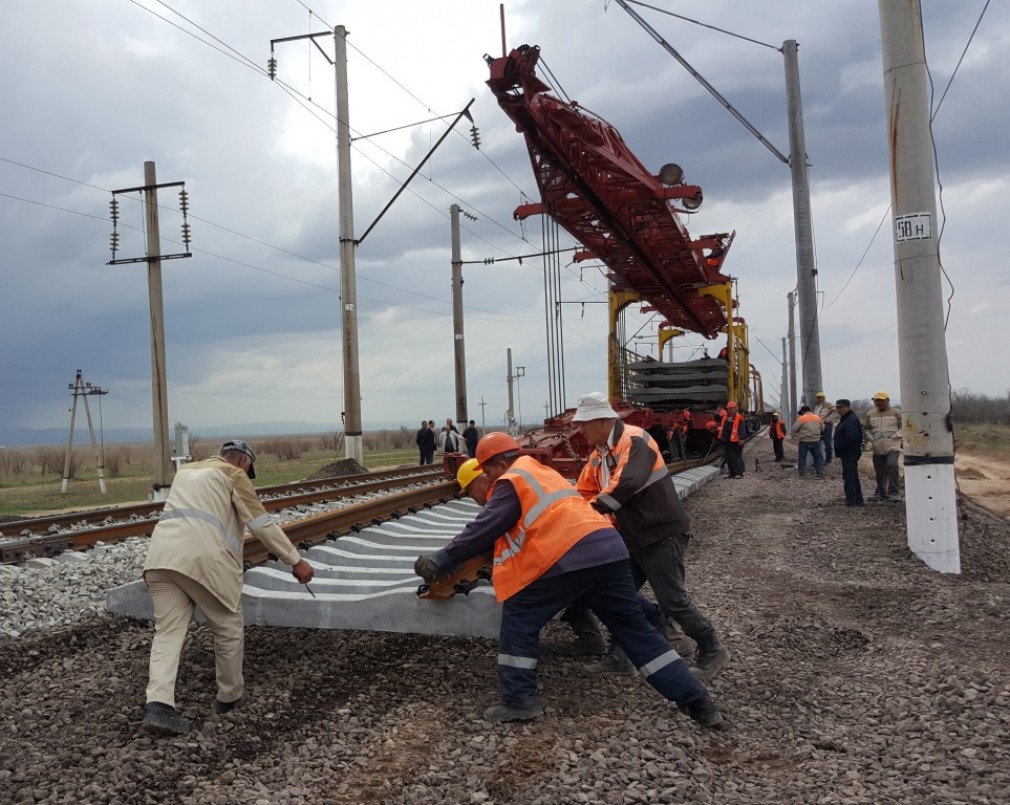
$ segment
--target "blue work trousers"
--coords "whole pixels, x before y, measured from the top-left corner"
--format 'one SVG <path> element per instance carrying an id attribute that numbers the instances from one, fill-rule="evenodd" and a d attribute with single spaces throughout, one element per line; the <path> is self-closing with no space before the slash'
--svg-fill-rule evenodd
<path id="1" fill-rule="evenodd" d="M 859 452 L 839 456 L 841 462 L 844 493 L 848 505 L 862 505 L 864 501 L 858 473 Z"/>
<path id="2" fill-rule="evenodd" d="M 648 623 L 635 590 L 628 559 L 617 562 L 538 579 L 503 602 L 498 655 L 499 680 L 502 702 L 507 706 L 525 708 L 539 703 L 536 668 L 539 657 L 540 630 L 559 612 L 572 604 L 592 609 L 647 682 L 666 698 L 682 708 L 706 697 L 706 689 L 690 672 L 686 663 L 655 628 Z"/>
<path id="3" fill-rule="evenodd" d="M 800 441 L 798 448 L 798 472 L 800 476 L 805 475 L 807 454 L 812 455 L 816 474 L 819 478 L 823 476 L 823 459 L 820 441 L 812 442 L 804 442 Z"/>

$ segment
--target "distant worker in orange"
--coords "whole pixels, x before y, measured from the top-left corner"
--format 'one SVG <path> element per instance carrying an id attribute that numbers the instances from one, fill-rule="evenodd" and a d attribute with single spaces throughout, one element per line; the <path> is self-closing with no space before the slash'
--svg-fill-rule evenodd
<path id="1" fill-rule="evenodd" d="M 737 402 L 729 401 L 726 406 L 725 413 L 718 424 L 715 437 L 717 442 L 723 447 L 729 478 L 743 478 L 744 472 L 743 447 L 748 432 L 745 417 L 738 411 Z"/>
<path id="2" fill-rule="evenodd" d="M 786 436 L 786 429 L 784 425 L 781 421 L 778 412 L 773 412 L 769 426 L 769 436 L 772 442 L 776 462 L 781 462 L 784 458 L 784 453 L 783 442 Z"/>
<path id="3" fill-rule="evenodd" d="M 521 456 L 518 442 L 506 433 L 492 432 L 478 441 L 476 469 L 482 470 L 492 486 L 480 514 L 441 550 L 417 557 L 415 572 L 429 583 L 460 562 L 494 548 L 493 583 L 496 597 L 502 604 L 498 667 L 501 703 L 485 709 L 484 718 L 493 722 L 529 721 L 543 715 L 537 683 L 540 631 L 556 614 L 573 604 L 593 609 L 648 683 L 702 726 L 717 727 L 723 722 L 720 713 L 704 687 L 692 674 L 683 660 L 647 621 L 638 602 L 624 542 L 606 517 L 593 509 L 562 475 L 529 456 Z"/>
<path id="4" fill-rule="evenodd" d="M 801 478 L 805 475 L 807 455 L 812 456 L 817 478 L 824 478 L 823 457 L 821 450 L 821 434 L 823 430 L 823 421 L 806 405 L 802 405 L 799 410 L 797 419 L 792 430 L 798 441 L 798 472 Z"/>

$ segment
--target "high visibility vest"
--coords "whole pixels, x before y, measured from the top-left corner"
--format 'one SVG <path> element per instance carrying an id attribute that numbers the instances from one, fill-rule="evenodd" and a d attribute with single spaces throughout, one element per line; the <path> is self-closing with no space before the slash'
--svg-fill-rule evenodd
<path id="1" fill-rule="evenodd" d="M 653 467 L 649 478 L 636 493 L 669 475 L 665 461 L 655 442 L 646 431 L 638 427 L 622 423 L 622 432 L 618 441 L 611 449 L 609 457 L 613 463 L 609 466 L 597 448 L 591 455 L 588 466 L 584 469 L 577 486 L 583 491 L 583 477 L 591 475 L 599 495 L 605 495 L 614 489 L 620 481 L 621 473 L 630 456 L 633 436 L 642 439 L 653 453 Z"/>
<path id="2" fill-rule="evenodd" d="M 572 485 L 556 472 L 529 456 L 520 456 L 500 478 L 511 482 L 519 498 L 523 513 L 517 523 L 495 542 L 493 584 L 497 600 L 505 601 L 547 572 L 566 553 L 585 536 L 604 528 L 612 528 L 609 520 L 592 508 Z"/>
<path id="3" fill-rule="evenodd" d="M 769 433 L 771 438 L 774 440 L 782 440 L 786 437 L 786 432 L 783 424 L 781 420 L 777 420 L 771 424 Z"/>
<path id="4" fill-rule="evenodd" d="M 740 442 L 739 429 L 740 425 L 743 421 L 743 417 L 740 413 L 734 414 L 731 432 L 729 438 L 729 442 Z M 718 427 L 718 433 L 721 438 L 724 425 L 729 415 L 727 411 L 724 411 Z"/>
<path id="5" fill-rule="evenodd" d="M 682 428 L 682 432 L 685 436 L 687 434 L 692 422 L 692 414 L 688 411 L 684 411 L 683 414 Z"/>

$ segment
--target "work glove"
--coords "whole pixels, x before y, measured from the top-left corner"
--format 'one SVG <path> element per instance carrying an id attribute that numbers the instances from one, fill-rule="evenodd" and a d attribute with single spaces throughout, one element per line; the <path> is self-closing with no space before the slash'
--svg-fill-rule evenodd
<path id="1" fill-rule="evenodd" d="M 608 515 L 612 514 L 611 510 L 603 504 L 597 500 L 593 500 L 590 504 L 593 509 L 601 514 Z"/>
<path id="2" fill-rule="evenodd" d="M 433 582 L 442 571 L 442 569 L 437 561 L 435 553 L 420 555 L 416 560 L 414 566 L 414 572 L 429 584 Z"/>

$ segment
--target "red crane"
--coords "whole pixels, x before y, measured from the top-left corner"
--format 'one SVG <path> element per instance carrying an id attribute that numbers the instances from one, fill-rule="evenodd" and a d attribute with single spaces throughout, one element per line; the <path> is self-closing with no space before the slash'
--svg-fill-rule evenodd
<path id="1" fill-rule="evenodd" d="M 665 165 L 658 177 L 651 174 L 627 147 L 616 128 L 572 102 L 567 104 L 548 94 L 548 87 L 534 74 L 540 51 L 538 47 L 523 45 L 500 59 L 487 58 L 491 77 L 488 84 L 501 106 L 525 137 L 542 202 L 520 206 L 514 213 L 518 221 L 535 214 L 548 213 L 587 249 L 575 259 L 597 258 L 607 266 L 614 290 L 633 290 L 666 319 L 662 324 L 714 338 L 727 322 L 727 314 L 714 297 L 698 294 L 698 288 L 732 281 L 719 271 L 733 239 L 729 234 L 708 235 L 693 241 L 676 213 L 697 209 L 703 200 L 700 186 L 683 184 L 683 173 L 677 165 Z"/>

